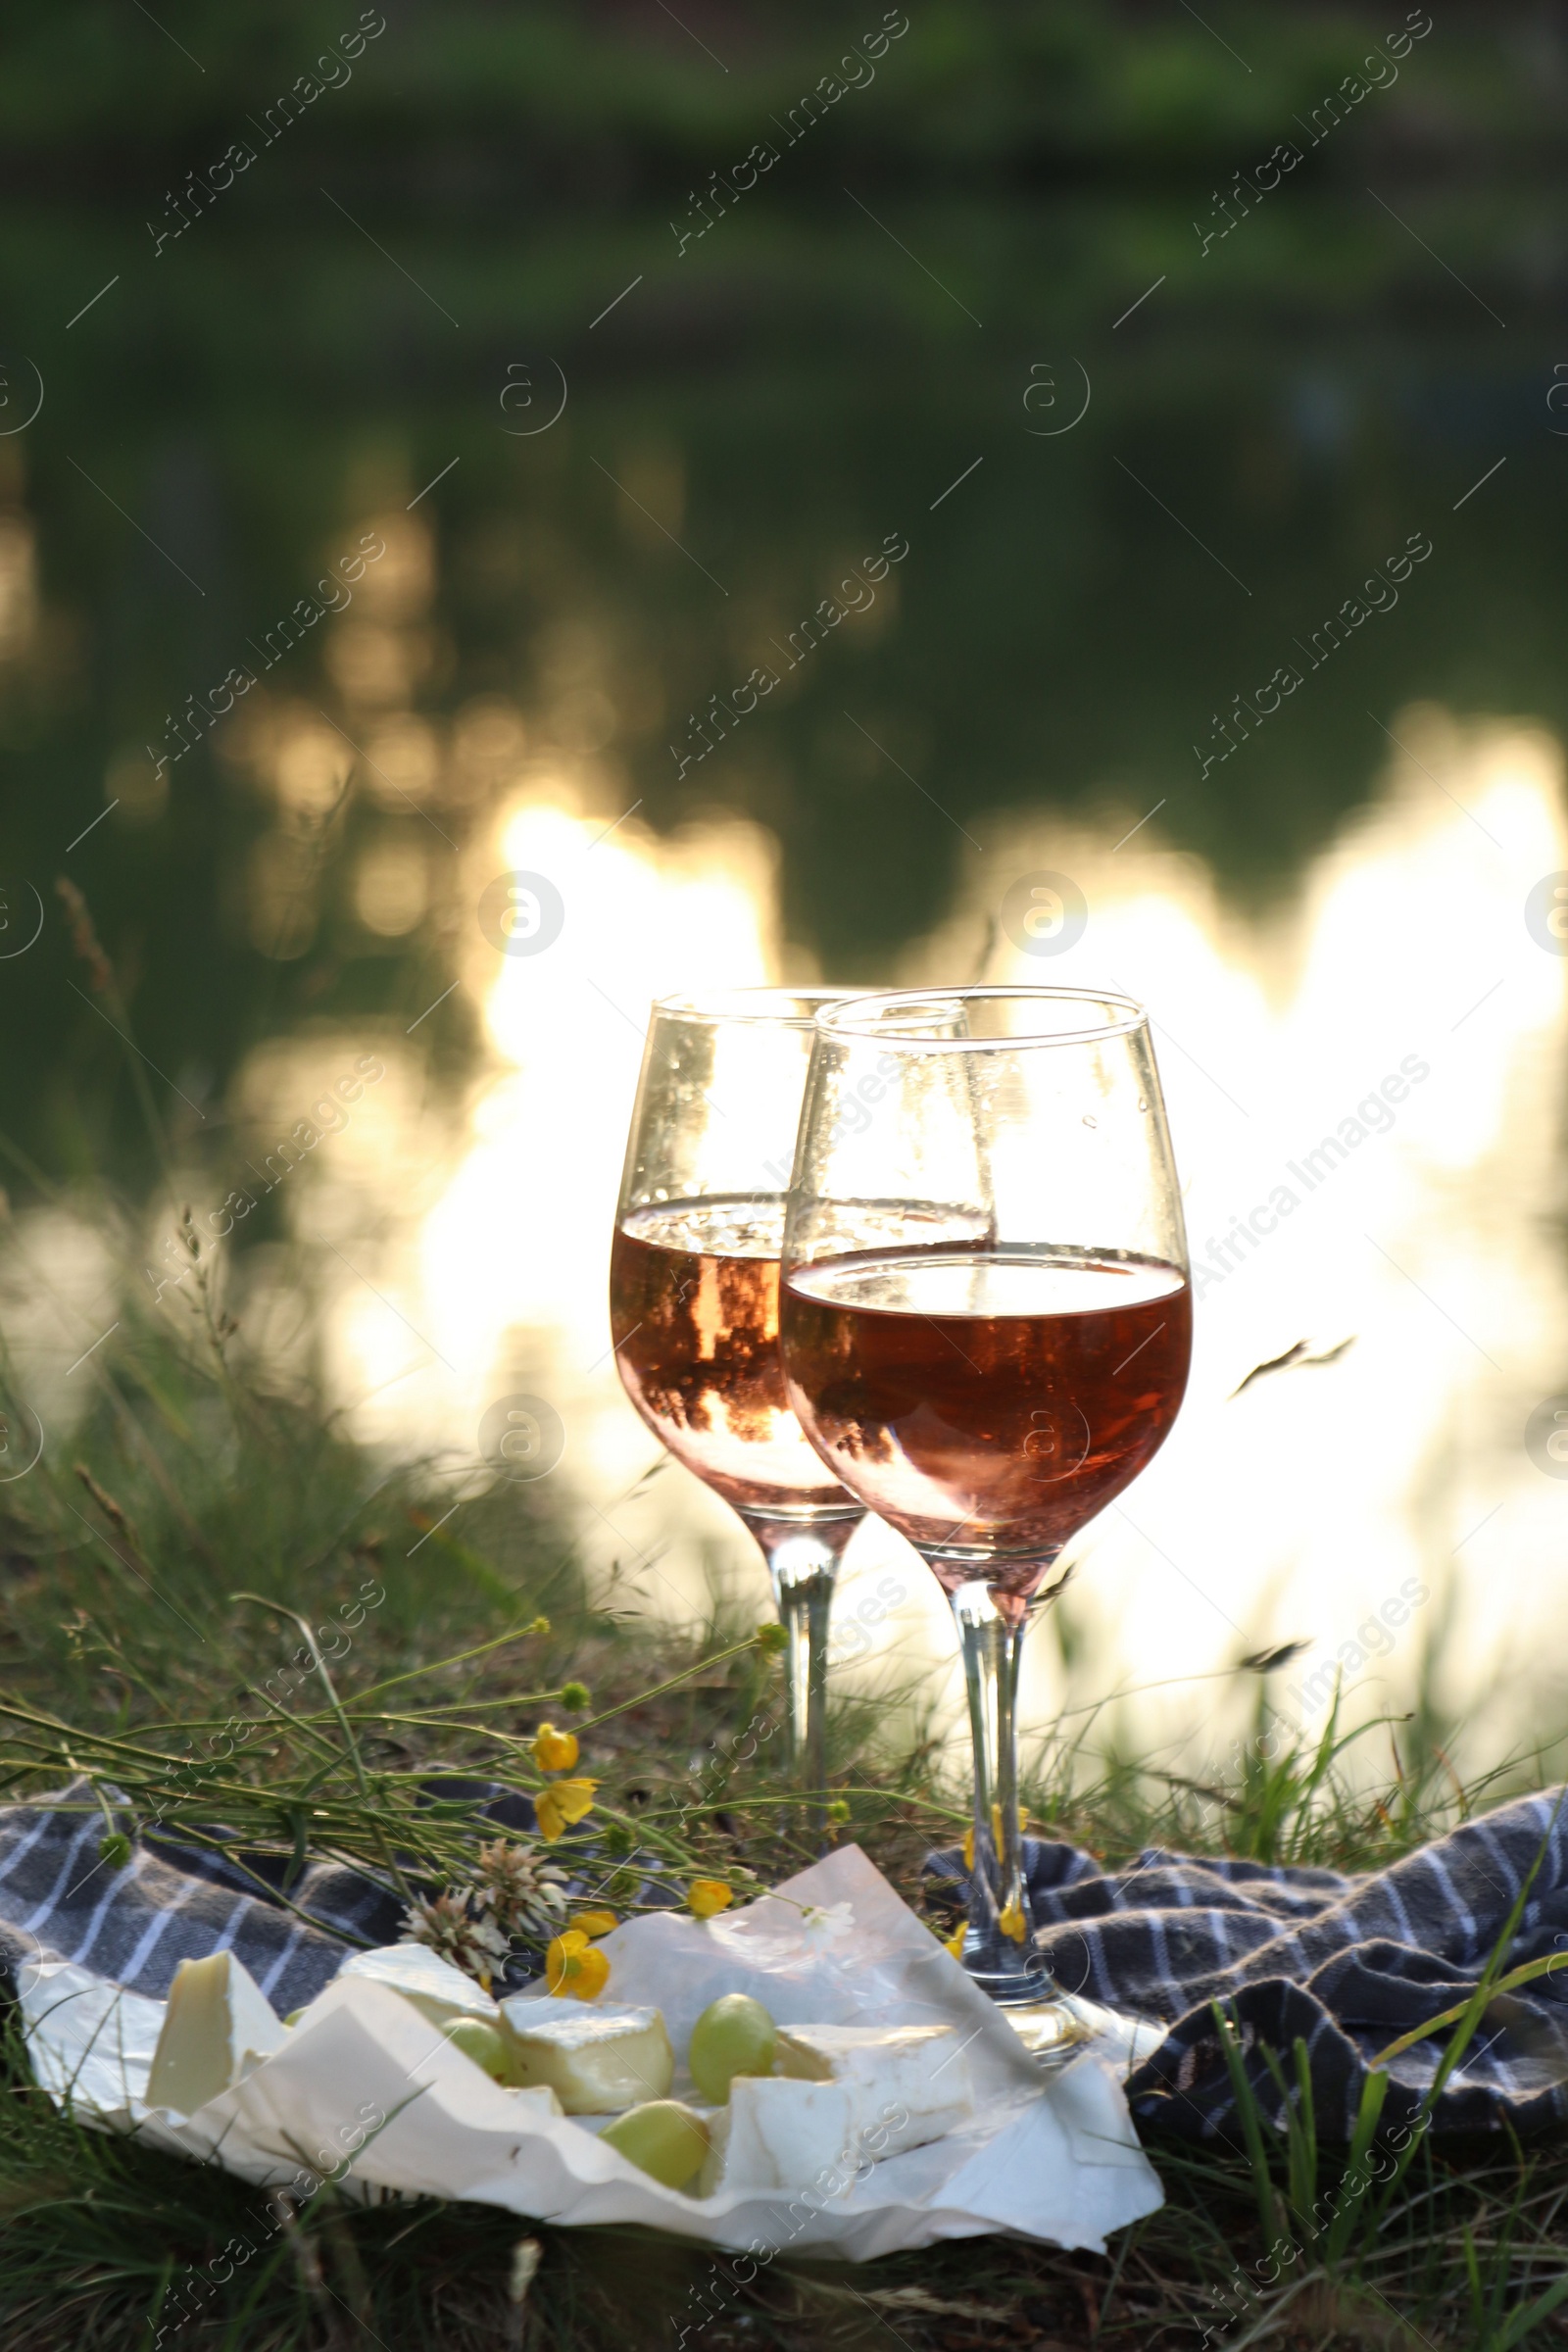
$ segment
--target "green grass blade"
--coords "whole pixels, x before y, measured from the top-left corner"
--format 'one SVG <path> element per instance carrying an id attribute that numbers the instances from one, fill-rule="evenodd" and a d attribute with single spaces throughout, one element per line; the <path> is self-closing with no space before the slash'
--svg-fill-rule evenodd
<path id="1" fill-rule="evenodd" d="M 1278 2235 L 1277 2198 L 1263 2139 L 1263 2121 L 1245 2068 L 1236 2022 L 1215 1999 L 1209 2004 L 1228 2071 L 1250 2163 L 1260 2224 L 1267 2241 Z"/>
<path id="2" fill-rule="evenodd" d="M 1334 2192 L 1334 2208 L 1323 2241 L 1323 2261 L 1332 2272 L 1342 2262 L 1362 2208 L 1362 2201 L 1370 2177 L 1368 2159 L 1391 2082 L 1388 2074 L 1374 2070 L 1368 2073 L 1364 2081 L 1345 2172 Z"/>
<path id="3" fill-rule="evenodd" d="M 1546 2289 L 1530 2304 L 1515 2312 L 1503 2326 L 1487 2338 L 1479 2352 L 1510 2352 L 1568 2299 L 1568 2270 L 1565 2270 Z"/>

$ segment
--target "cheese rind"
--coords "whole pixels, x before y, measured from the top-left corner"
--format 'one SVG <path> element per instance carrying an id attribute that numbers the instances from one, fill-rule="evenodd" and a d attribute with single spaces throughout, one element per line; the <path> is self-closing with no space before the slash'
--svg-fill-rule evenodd
<path id="1" fill-rule="evenodd" d="M 339 1971 L 339 1980 L 361 1979 L 385 1984 L 411 2001 L 429 2022 L 439 2027 L 459 2017 L 477 2017 L 494 2022 L 499 2014 L 496 2001 L 478 1984 L 430 1948 L 416 1944 L 400 1944 L 353 1954 Z"/>
<path id="2" fill-rule="evenodd" d="M 847 2157 L 855 2132 L 852 2096 L 842 2085 L 774 2077 L 738 2077 L 731 2082 L 729 2103 L 709 2118 L 710 2153 L 699 2177 L 697 2194 L 706 2198 L 724 2188 L 764 2189 L 796 2192 L 813 2183 L 823 2171 L 837 2171 Z"/>
<path id="3" fill-rule="evenodd" d="M 264 2058 L 283 2046 L 287 2031 L 257 1984 L 231 1951 L 225 1950 L 202 1958 L 183 1960 L 176 1969 L 148 2082 L 147 2105 L 188 2116 L 244 2078 Z"/>
<path id="4" fill-rule="evenodd" d="M 868 2027 L 806 2024 L 779 2028 L 775 2063 L 781 2078 L 838 2084 L 851 2097 L 854 2134 L 873 2157 L 890 2156 L 939 2137 L 973 2114 L 973 2101 L 962 2045 L 952 2026 Z"/>
<path id="5" fill-rule="evenodd" d="M 662 2011 L 652 2007 L 589 2005 L 566 1997 L 519 1995 L 502 2002 L 500 2013 L 513 2054 L 515 2081 L 524 2085 L 547 2083 L 555 2088 L 567 2115 L 612 2114 L 667 2095 L 673 2080 L 674 2058 Z"/>

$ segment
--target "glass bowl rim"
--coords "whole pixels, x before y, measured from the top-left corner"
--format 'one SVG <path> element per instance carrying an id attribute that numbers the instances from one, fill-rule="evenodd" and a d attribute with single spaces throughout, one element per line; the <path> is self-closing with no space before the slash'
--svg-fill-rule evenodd
<path id="1" fill-rule="evenodd" d="M 1122 990 L 1019 983 L 992 983 L 880 992 L 863 991 L 825 1005 L 815 1016 L 816 1031 L 825 1038 L 873 1041 L 892 1049 L 932 1051 L 1004 1052 L 1089 1044 L 1149 1029 L 1148 1008 Z M 1054 1029 L 993 1037 L 945 1037 L 910 1028 L 883 1027 L 879 1018 L 866 1018 L 868 1008 L 887 1011 L 955 1004 L 976 999 L 1018 999 L 1120 1008 L 1117 1016 L 1071 1029 Z"/>
<path id="2" fill-rule="evenodd" d="M 811 984 L 794 988 L 782 983 L 678 991 L 653 1000 L 653 1017 L 683 1020 L 708 1026 L 751 1023 L 810 1032 L 816 1027 L 819 1009 L 854 1001 L 858 995 L 875 996 L 877 992 L 853 992 L 840 985 Z M 779 1004 L 809 1005 L 811 1009 L 790 1013 L 775 1008 Z"/>

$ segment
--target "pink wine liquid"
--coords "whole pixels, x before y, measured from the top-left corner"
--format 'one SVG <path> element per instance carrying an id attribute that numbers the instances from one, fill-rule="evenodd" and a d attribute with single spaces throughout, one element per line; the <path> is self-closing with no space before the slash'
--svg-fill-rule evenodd
<path id="1" fill-rule="evenodd" d="M 778 1349 L 779 1259 L 784 1212 L 782 1200 L 710 1199 L 647 1207 L 626 1217 L 613 1240 L 611 1280 L 612 1326 L 620 1377 L 637 1410 L 671 1453 L 735 1507 L 788 1519 L 842 1515 L 859 1508 L 809 1446 L 788 1402 Z"/>
<path id="2" fill-rule="evenodd" d="M 1020 1599 L 1039 1587 L 1058 1546 L 1135 1479 L 1169 1431 L 1184 1394 L 1191 1350 L 1191 1293 L 1180 1269 L 1152 1259 L 1002 1249 L 865 1252 L 795 1269 L 784 1291 L 782 1348 L 789 1400 L 820 1450 L 861 1500 L 924 1550 L 948 1590 L 977 1575 Z"/>

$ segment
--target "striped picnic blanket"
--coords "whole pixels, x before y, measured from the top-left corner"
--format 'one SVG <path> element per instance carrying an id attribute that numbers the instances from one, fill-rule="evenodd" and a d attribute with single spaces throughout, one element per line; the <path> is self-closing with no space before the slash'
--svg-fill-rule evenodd
<path id="1" fill-rule="evenodd" d="M 1224 2000 L 1240 2026 L 1247 2074 L 1263 2111 L 1278 2121 L 1283 2099 L 1262 2053 L 1307 2046 L 1319 2133 L 1350 2131 L 1370 2059 L 1401 2034 L 1469 1996 L 1533 1868 L 1536 1875 L 1508 1958 L 1511 1965 L 1568 1950 L 1568 1803 L 1560 1789 L 1519 1800 L 1463 1826 L 1381 1872 L 1360 1876 L 1147 1851 L 1116 1873 L 1066 1843 L 1025 1841 L 1035 1943 L 1063 1986 L 1111 2007 L 1169 2023 L 1168 2035 L 1128 2081 L 1134 2114 L 1190 2137 L 1235 2137 L 1232 2083 L 1208 2003 Z M 179 1960 L 231 1947 L 281 2015 L 309 2001 L 335 1976 L 350 1946 L 396 1941 L 403 1914 L 397 1896 L 343 1865 L 309 1864 L 280 1901 L 286 1864 L 274 1856 L 233 1860 L 151 1832 L 134 1838 L 127 1862 L 100 1858 L 104 1812 L 84 1781 L 29 1803 L 0 1807 L 0 1967 L 14 1990 L 19 1970 L 39 1959 L 72 1961 L 136 1992 L 165 1997 Z M 1562 1981 L 1547 1976 L 1494 2000 L 1432 2114 L 1436 2132 L 1538 2131 L 1568 2121 L 1568 1963 Z M 535 1826 L 529 1798 L 487 1782 L 438 1775 L 427 1793 L 471 1801 L 475 1820 L 522 1836 Z M 1432 2081 L 1444 2042 L 1441 2034 L 1393 2061 L 1384 2124 L 1411 2123 Z M 956 1851 L 929 1857 L 928 1870 L 962 1886 L 964 1868 Z M 508 1985 L 527 1981 L 516 1963 Z"/>
<path id="2" fill-rule="evenodd" d="M 117 1817 L 117 1826 L 133 1838 L 128 1861 L 119 1866 L 99 1858 L 106 1828 L 103 1811 L 85 1780 L 29 1803 L 0 1807 L 0 1966 L 14 1990 L 19 1970 L 37 1960 L 69 1960 L 134 1992 L 165 1998 L 180 1960 L 231 1948 L 280 2015 L 309 2002 L 335 1977 L 350 1949 L 398 1941 L 404 1911 L 399 1898 L 350 1867 L 321 1863 L 307 1865 L 281 1902 L 287 1858 L 246 1853 L 245 1866 L 155 1832 L 135 1836 L 135 1822 Z M 533 1831 L 535 1813 L 526 1794 L 448 1774 L 428 1781 L 428 1796 L 473 1800 L 475 1818 L 517 1835 Z M 509 1990 L 528 1981 L 515 1963 L 506 1977 Z"/>
<path id="3" fill-rule="evenodd" d="M 1435 2132 L 1561 2128 L 1568 2111 L 1568 1791 L 1555 1789 L 1515 1801 L 1462 1826 L 1381 1871 L 1359 1876 L 1149 1850 L 1115 1873 L 1067 1844 L 1026 1839 L 1026 1866 L 1036 1943 L 1065 1990 L 1170 2025 L 1168 2035 L 1127 2082 L 1134 2115 L 1189 2137 L 1237 2139 L 1232 2080 L 1208 2003 L 1224 2001 L 1238 2024 L 1247 2077 L 1264 2114 L 1279 2124 L 1285 2100 L 1262 2052 L 1271 2048 L 1295 2082 L 1294 2042 L 1306 2043 L 1319 2134 L 1349 2136 L 1370 2060 L 1404 2034 L 1470 1997 L 1528 1876 L 1537 1870 L 1507 1959 L 1510 1966 L 1562 1952 L 1564 1969 L 1494 1999 L 1431 2114 Z M 1384 2127 L 1413 2123 L 1443 2056 L 1444 2033 L 1391 2061 Z M 930 1857 L 928 1871 L 963 1883 L 962 1859 L 956 1851 Z"/>

